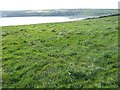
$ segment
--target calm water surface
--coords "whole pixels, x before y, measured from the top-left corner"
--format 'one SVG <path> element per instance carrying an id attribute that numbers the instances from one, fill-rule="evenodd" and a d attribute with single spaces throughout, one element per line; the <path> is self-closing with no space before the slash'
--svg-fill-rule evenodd
<path id="1" fill-rule="evenodd" d="M 70 21 L 81 20 L 85 18 L 71 18 L 73 19 L 66 17 L 8 17 L 6 18 L 0 18 L 0 26 L 7 26 L 20 25 L 36 24 L 41 23 L 50 23 L 61 22 L 65 22 Z"/>

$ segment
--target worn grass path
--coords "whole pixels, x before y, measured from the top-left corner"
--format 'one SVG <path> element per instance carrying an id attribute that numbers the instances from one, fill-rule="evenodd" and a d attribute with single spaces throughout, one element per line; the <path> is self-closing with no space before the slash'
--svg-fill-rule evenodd
<path id="1" fill-rule="evenodd" d="M 40 24 L 33 25 L 11 26 L 3 27 L 2 34 L 2 50 L 3 54 L 2 56 L 3 78 L 3 87 L 6 88 L 16 88 L 14 87 L 21 88 L 48 88 L 59 87 L 72 88 L 70 87 L 77 88 L 88 88 L 92 87 L 101 88 L 113 88 L 118 87 L 118 30 L 118 16 L 113 16 L 109 17 L 95 19 L 85 20 L 70 22 L 62 23 Z"/>

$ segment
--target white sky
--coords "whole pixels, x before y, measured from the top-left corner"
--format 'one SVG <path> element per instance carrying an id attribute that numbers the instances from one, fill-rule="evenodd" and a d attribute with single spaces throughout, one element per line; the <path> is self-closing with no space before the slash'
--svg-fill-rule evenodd
<path id="1" fill-rule="evenodd" d="M 116 8 L 117 10 L 118 6 L 118 3 L 120 0 L 0 0 L 0 10 L 31 10 L 46 9 L 65 9 L 80 8 L 97 8 L 97 9 L 99 8 L 106 9 L 104 8 L 109 9 L 114 9 Z"/>

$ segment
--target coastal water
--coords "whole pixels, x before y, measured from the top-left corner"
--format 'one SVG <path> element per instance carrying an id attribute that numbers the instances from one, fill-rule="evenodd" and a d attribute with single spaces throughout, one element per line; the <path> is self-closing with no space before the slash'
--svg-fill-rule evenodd
<path id="1" fill-rule="evenodd" d="M 32 24 L 45 23 L 49 23 L 62 22 L 66 22 L 70 21 L 81 20 L 85 18 L 81 17 L 83 18 L 80 17 L 76 18 L 62 17 L 58 16 L 60 17 L 56 16 L 52 16 L 50 17 L 3 17 L 5 18 L 1 17 L 0 20 L 0 26 L 6 26 L 21 25 L 27 25 Z"/>

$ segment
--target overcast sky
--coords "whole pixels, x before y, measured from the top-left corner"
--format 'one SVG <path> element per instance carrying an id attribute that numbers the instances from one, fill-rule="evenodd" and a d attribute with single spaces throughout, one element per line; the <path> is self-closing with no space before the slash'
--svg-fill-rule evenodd
<path id="1" fill-rule="evenodd" d="M 95 8 L 100 9 L 98 8 L 107 9 L 117 9 L 118 7 L 118 3 L 120 0 L 0 0 L 0 10 L 31 10 L 46 9 L 66 9 L 81 8 L 92 8 L 97 9 Z"/>

